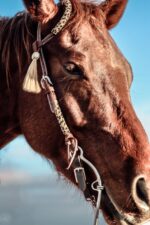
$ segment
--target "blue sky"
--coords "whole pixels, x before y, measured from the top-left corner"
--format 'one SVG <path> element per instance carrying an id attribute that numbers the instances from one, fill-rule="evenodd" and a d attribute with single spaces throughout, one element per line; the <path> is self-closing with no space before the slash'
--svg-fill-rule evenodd
<path id="1" fill-rule="evenodd" d="M 149 27 L 150 17 L 149 11 L 150 7 L 150 1 L 137 0 L 133 0 L 128 2 L 129 3 L 126 11 L 121 21 L 117 27 L 110 32 L 123 53 L 132 65 L 134 76 L 134 81 L 131 90 L 132 101 L 136 111 L 146 130 L 150 137 L 150 90 L 149 86 L 150 82 L 150 40 L 149 42 L 150 35 L 150 31 Z M 20 137 L 9 145 L 5 147 L 6 151 L 1 152 L 0 155 L 1 163 L 2 161 L 5 168 L 8 164 L 12 167 L 15 166 L 19 169 L 26 170 L 26 172 L 34 174 L 41 172 L 42 173 L 48 173 L 51 171 L 48 163 L 35 153 L 32 152 L 32 151 L 23 138 L 24 137 Z M 3 1 L 0 1 L 0 16 L 12 16 L 18 11 L 23 10 L 23 6 L 21 0 L 9 1 L 11 0 L 7 0 Z"/>

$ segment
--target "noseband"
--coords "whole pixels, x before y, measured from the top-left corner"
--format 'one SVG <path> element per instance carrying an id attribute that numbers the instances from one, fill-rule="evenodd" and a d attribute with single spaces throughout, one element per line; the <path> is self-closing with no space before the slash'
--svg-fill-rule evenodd
<path id="1" fill-rule="evenodd" d="M 51 112 L 55 114 L 57 120 L 65 139 L 66 148 L 68 157 L 68 166 L 66 169 L 68 170 L 72 168 L 74 170 L 74 174 L 75 180 L 79 187 L 83 192 L 87 201 L 91 201 L 95 208 L 95 214 L 94 221 L 93 225 L 98 225 L 99 211 L 100 207 L 102 190 L 104 189 L 101 179 L 100 175 L 97 169 L 88 159 L 84 157 L 84 151 L 79 145 L 77 140 L 70 130 L 65 120 L 58 102 L 54 87 L 48 72 L 44 55 L 42 47 L 46 44 L 60 32 L 64 27 L 67 23 L 70 18 L 72 10 L 72 5 L 70 0 L 65 0 L 61 2 L 65 7 L 64 13 L 61 19 L 57 24 L 51 31 L 43 40 L 41 37 L 41 23 L 38 24 L 37 35 L 37 40 L 33 44 L 34 52 L 32 56 L 33 61 L 39 58 L 42 72 L 41 85 L 42 89 L 45 91 Z M 88 166 L 95 176 L 95 181 L 91 183 L 91 189 L 97 193 L 95 199 L 95 196 L 90 194 L 90 192 L 87 186 L 86 174 L 84 166 Z M 28 90 L 23 89 L 26 91 Z"/>

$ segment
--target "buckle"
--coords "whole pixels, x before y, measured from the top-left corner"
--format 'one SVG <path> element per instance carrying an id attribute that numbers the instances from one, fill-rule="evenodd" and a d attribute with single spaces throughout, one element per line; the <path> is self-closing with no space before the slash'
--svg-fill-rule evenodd
<path id="1" fill-rule="evenodd" d="M 85 171 L 83 167 L 78 167 L 74 169 L 74 172 L 76 183 L 79 183 L 80 181 L 81 176 L 82 178 L 82 179 L 86 180 L 86 178 Z M 80 176 L 80 177 L 79 178 L 79 176 Z"/>
<path id="2" fill-rule="evenodd" d="M 83 167 L 78 167 L 74 169 L 75 180 L 81 190 L 84 191 L 86 190 L 86 178 L 85 171 Z"/>

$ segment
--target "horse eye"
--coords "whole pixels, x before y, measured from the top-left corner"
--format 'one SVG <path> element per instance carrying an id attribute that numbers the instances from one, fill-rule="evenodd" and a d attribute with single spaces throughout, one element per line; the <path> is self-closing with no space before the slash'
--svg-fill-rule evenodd
<path id="1" fill-rule="evenodd" d="M 70 74 L 73 75 L 79 76 L 83 76 L 84 74 L 81 68 L 77 65 L 74 63 L 71 62 L 67 63 L 63 66 L 65 71 Z"/>

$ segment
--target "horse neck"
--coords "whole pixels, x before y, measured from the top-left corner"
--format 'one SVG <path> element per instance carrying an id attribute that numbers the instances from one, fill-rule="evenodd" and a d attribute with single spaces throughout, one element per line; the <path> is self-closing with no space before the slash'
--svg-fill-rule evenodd
<path id="1" fill-rule="evenodd" d="M 16 64 L 15 60 L 13 60 L 14 56 L 13 48 L 9 49 L 6 49 L 5 53 L 3 56 L 4 50 L 4 46 L 6 42 L 7 38 L 8 32 L 9 27 L 4 29 L 5 24 L 7 23 L 7 26 L 9 21 L 10 20 L 6 20 L 2 21 L 1 19 L 0 24 L 0 110 L 0 149 L 12 140 L 19 134 L 20 134 L 20 129 L 18 116 L 17 97 L 18 93 L 18 89 L 17 87 L 19 82 L 18 81 L 18 72 L 15 68 Z M 10 62 L 12 62 L 8 65 L 5 61 L 5 56 L 7 59 L 6 51 L 7 52 L 11 55 Z M 8 74 L 7 75 L 8 68 L 10 69 L 10 73 Z M 13 64 L 13 69 L 12 67 Z"/>
<path id="2" fill-rule="evenodd" d="M 1 73 L 0 78 L 0 120 L 0 149 L 9 142 L 13 139 L 20 133 L 19 122 L 17 114 L 17 99 L 15 91 L 13 89 L 9 89 L 7 86 L 6 81 L 6 77 L 5 75 Z M 1 69 L 0 67 L 0 71 L 2 71 Z M 1 61 L 0 63 L 1 65 Z"/>

